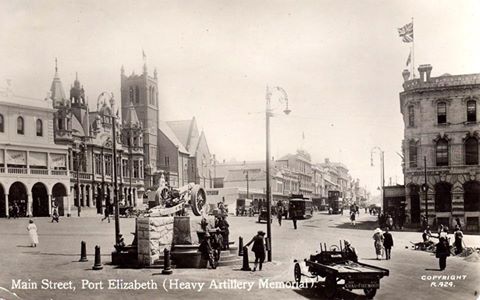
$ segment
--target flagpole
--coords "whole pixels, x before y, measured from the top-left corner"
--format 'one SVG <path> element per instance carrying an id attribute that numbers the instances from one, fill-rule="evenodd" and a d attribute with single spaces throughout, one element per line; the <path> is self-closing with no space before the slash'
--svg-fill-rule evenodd
<path id="1" fill-rule="evenodd" d="M 414 19 L 412 16 L 412 72 L 414 80 L 415 78 L 415 62 L 414 45 L 415 36 L 414 33 Z"/>

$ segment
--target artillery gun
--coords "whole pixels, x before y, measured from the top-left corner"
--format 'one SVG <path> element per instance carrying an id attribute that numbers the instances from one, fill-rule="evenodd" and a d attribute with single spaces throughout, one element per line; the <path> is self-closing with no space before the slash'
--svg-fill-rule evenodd
<path id="1" fill-rule="evenodd" d="M 190 183 L 177 189 L 173 188 L 163 181 L 157 190 L 149 192 L 148 197 L 150 201 L 155 201 L 160 204 L 148 210 L 148 216 L 166 216 L 171 215 L 182 210 L 187 206 L 191 208 L 194 215 L 201 216 L 206 206 L 206 191 L 199 185 L 194 183 Z"/>

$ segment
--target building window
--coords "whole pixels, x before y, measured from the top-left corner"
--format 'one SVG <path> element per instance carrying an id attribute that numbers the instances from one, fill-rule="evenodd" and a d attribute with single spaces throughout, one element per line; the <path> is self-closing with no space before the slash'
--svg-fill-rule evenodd
<path id="1" fill-rule="evenodd" d="M 140 95 L 138 86 L 135 86 L 135 101 L 136 103 L 140 103 Z"/>
<path id="2" fill-rule="evenodd" d="M 437 123 L 440 124 L 446 124 L 447 122 L 447 117 L 446 104 L 445 102 L 441 102 L 437 104 Z"/>
<path id="3" fill-rule="evenodd" d="M 17 119 L 17 134 L 19 134 L 23 135 L 24 133 L 24 120 L 23 118 L 19 116 Z"/>
<path id="4" fill-rule="evenodd" d="M 472 100 L 467 102 L 467 122 L 476 122 L 476 101 L 475 101 Z"/>
<path id="5" fill-rule="evenodd" d="M 165 156 L 165 166 L 169 167 L 168 166 L 170 165 L 169 160 L 169 156 Z"/>
<path id="6" fill-rule="evenodd" d="M 134 100 L 134 91 L 133 87 L 130 87 L 129 90 L 129 98 L 131 103 L 132 103 L 136 102 Z"/>
<path id="7" fill-rule="evenodd" d="M 414 106 L 412 105 L 408 107 L 408 125 L 409 127 L 413 127 L 414 125 Z"/>
<path id="8" fill-rule="evenodd" d="M 413 140 L 409 142 L 409 166 L 412 168 L 416 168 L 417 166 L 417 143 Z"/>
<path id="9" fill-rule="evenodd" d="M 60 118 L 58 120 L 58 128 L 59 130 L 63 130 L 64 128 L 63 124 L 63 120 L 64 119 Z"/>
<path id="10" fill-rule="evenodd" d="M 96 154 L 94 155 L 95 159 L 95 174 L 100 175 L 102 174 L 102 158 L 101 154 Z"/>
<path id="11" fill-rule="evenodd" d="M 451 212 L 452 210 L 452 201 L 451 186 L 450 184 L 445 182 L 440 182 L 442 183 L 437 183 L 435 186 L 435 211 L 438 212 Z"/>
<path id="12" fill-rule="evenodd" d="M 475 137 L 469 137 L 465 142 L 465 164 L 468 165 L 476 165 L 479 163 L 478 150 L 479 150 L 478 141 Z"/>
<path id="13" fill-rule="evenodd" d="M 439 166 L 448 166 L 449 157 L 448 156 L 448 141 L 445 139 L 439 139 L 441 140 L 437 141 L 436 148 L 436 165 Z"/>
<path id="14" fill-rule="evenodd" d="M 36 125 L 36 136 L 41 136 L 39 137 L 43 136 L 43 124 L 42 120 L 38 119 L 37 118 Z"/>
<path id="15" fill-rule="evenodd" d="M 480 182 L 476 181 L 469 181 L 464 184 L 464 210 L 467 211 L 471 211 L 476 212 L 480 211 Z"/>
<path id="16" fill-rule="evenodd" d="M 133 178 L 139 178 L 139 162 L 138 160 L 134 160 L 133 163 Z"/>
<path id="17" fill-rule="evenodd" d="M 105 175 L 108 176 L 112 176 L 112 156 L 110 155 L 105 155 L 104 160 L 105 158 Z"/>
<path id="18" fill-rule="evenodd" d="M 4 132 L 4 118 L 2 114 L 0 114 L 0 132 Z"/>

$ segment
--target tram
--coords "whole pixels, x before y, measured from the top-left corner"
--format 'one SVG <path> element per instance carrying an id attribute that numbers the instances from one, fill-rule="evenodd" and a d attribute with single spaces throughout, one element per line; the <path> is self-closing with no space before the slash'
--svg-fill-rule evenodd
<path id="1" fill-rule="evenodd" d="M 291 220 L 292 216 L 294 216 L 301 219 L 302 218 L 306 219 L 307 218 L 311 218 L 313 215 L 313 201 L 309 198 L 307 198 L 300 194 L 292 194 L 291 198 L 289 199 L 288 206 L 288 216 Z"/>

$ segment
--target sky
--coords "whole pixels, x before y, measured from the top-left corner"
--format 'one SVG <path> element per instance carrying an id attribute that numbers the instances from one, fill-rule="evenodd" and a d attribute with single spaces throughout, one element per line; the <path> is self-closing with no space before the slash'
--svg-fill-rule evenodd
<path id="1" fill-rule="evenodd" d="M 412 46 L 398 38 L 397 29 L 414 19 L 415 48 L 414 55 L 415 65 L 430 63 L 433 67 L 432 75 L 480 73 L 480 1 L 337 0 L 291 1 L 104 1 L 10 1 L 0 0 L 0 89 L 8 78 L 15 94 L 43 99 L 47 95 L 54 73 L 54 60 L 58 57 L 59 74 L 67 93 L 77 71 L 79 79 L 84 86 L 91 108 L 95 108 L 98 95 L 104 91 L 113 92 L 120 102 L 120 69 L 123 64 L 127 74 L 142 72 L 144 51 L 150 76 L 157 68 L 161 120 L 197 119 L 198 128 L 205 131 L 211 152 L 220 160 L 265 160 L 265 129 L 266 87 L 282 87 L 288 95 L 289 116 L 282 114 L 285 104 L 280 102 L 282 95 L 274 92 L 271 101 L 275 114 L 271 121 L 271 148 L 274 159 L 302 148 L 310 153 L 314 162 L 321 162 L 326 158 L 344 163 L 350 169 L 350 174 L 375 194 L 381 181 L 378 151 L 374 153 L 371 167 L 372 149 L 377 146 L 385 152 L 385 183 L 403 183 L 400 154 L 404 128 L 399 103 L 403 80 L 401 74 Z"/>

